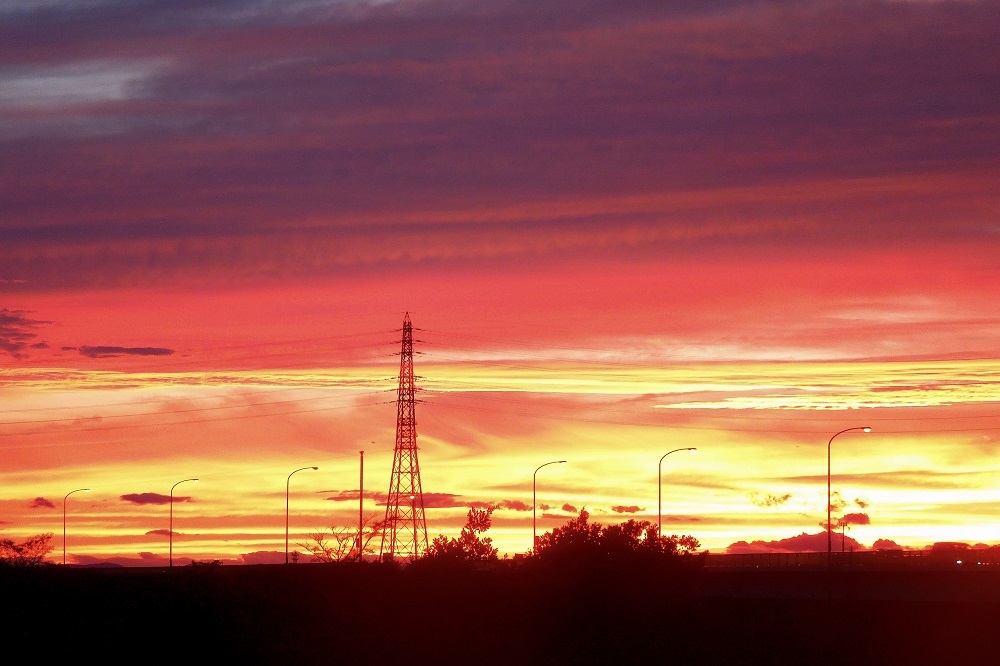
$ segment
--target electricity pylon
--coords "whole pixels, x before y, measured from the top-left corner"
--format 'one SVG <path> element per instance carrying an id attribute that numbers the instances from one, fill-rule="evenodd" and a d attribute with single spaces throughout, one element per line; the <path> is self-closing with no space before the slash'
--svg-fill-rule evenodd
<path id="1" fill-rule="evenodd" d="M 416 559 L 428 549 L 426 522 L 419 467 L 415 413 L 415 383 L 413 371 L 413 348 L 412 325 L 407 312 L 403 321 L 401 355 L 397 401 L 397 419 L 394 458 L 387 501 L 384 528 L 379 558 L 386 560 L 401 559 Z"/>

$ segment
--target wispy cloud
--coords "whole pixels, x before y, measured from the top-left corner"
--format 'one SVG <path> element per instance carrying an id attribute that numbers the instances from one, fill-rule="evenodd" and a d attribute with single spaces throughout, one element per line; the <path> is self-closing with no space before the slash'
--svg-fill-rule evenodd
<path id="1" fill-rule="evenodd" d="M 792 496 L 791 492 L 781 495 L 769 494 L 763 495 L 756 493 L 751 493 L 751 501 L 755 506 L 764 507 L 774 507 L 784 505 Z"/>
<path id="2" fill-rule="evenodd" d="M 0 73 L 6 83 L 0 93 L 0 109 L 21 108 L 52 111 L 101 103 L 122 102 L 137 95 L 142 81 L 150 76 L 152 67 L 131 61 L 98 60 L 83 62 L 74 62 L 49 67 L 27 66 L 16 69 L 8 68 Z"/>
<path id="3" fill-rule="evenodd" d="M 359 490 L 341 490 L 326 498 L 331 501 L 338 502 L 352 501 L 356 502 L 359 501 Z M 364 492 L 364 498 L 373 500 L 378 504 L 384 504 L 387 498 L 386 493 L 379 491 L 373 491 L 369 490 Z M 332 491 L 320 491 L 324 494 Z"/>

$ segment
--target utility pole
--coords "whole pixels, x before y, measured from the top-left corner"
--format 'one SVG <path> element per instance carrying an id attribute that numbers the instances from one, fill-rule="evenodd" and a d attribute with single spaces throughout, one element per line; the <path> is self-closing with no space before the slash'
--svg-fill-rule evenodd
<path id="1" fill-rule="evenodd" d="M 360 459 L 359 501 L 359 529 L 357 539 L 358 562 L 363 561 L 363 529 L 364 523 L 363 514 L 364 474 L 364 450 L 359 451 Z"/>

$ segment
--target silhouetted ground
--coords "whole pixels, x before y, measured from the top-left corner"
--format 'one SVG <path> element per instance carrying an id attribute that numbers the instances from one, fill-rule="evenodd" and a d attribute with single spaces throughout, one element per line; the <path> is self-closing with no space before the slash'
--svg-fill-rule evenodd
<path id="1" fill-rule="evenodd" d="M 995 663 L 995 640 L 1000 622 L 1000 572 L 989 570 L 922 571 L 676 570 L 634 568 L 624 571 L 575 568 L 484 571 L 456 568 L 299 564 L 295 565 L 175 567 L 171 569 L 81 569 L 50 567 L 28 570 L 0 569 L 4 663 L 40 663 L 87 658 L 110 664 L 130 662 L 164 663 L 279 664 L 327 663 L 334 664 L 648 664 L 972 664 Z"/>

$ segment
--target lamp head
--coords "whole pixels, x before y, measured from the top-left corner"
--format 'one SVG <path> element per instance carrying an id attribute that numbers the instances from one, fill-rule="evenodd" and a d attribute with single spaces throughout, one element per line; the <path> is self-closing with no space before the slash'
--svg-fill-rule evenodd
<path id="1" fill-rule="evenodd" d="M 867 426 L 863 428 L 863 432 L 868 433 L 872 432 L 872 428 Z"/>

